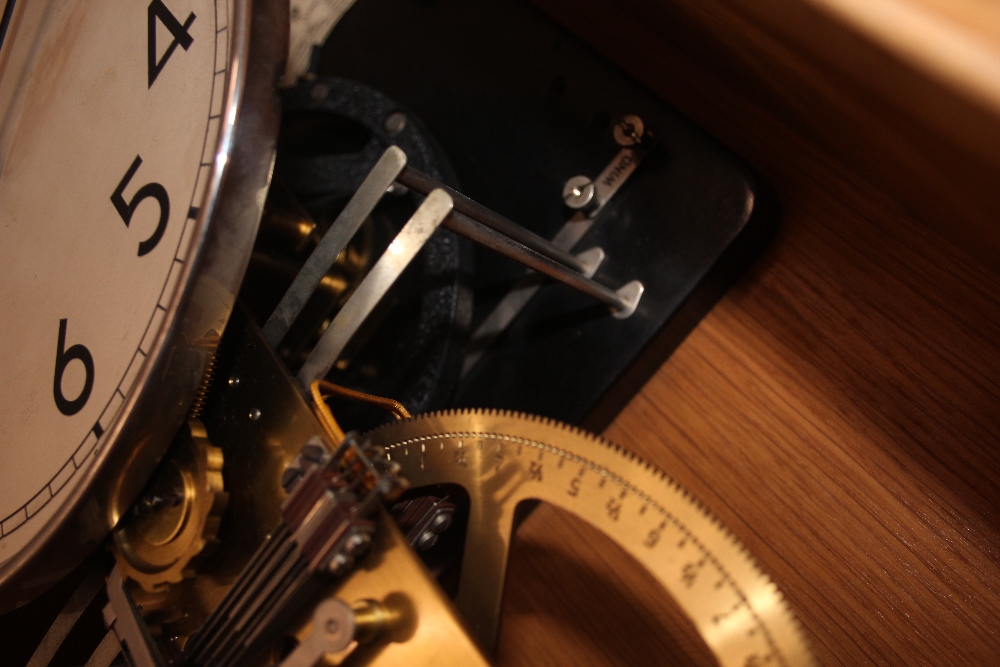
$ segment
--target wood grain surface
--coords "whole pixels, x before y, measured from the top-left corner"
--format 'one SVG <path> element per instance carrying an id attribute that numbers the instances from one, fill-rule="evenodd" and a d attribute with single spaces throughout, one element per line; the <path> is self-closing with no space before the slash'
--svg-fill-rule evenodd
<path id="1" fill-rule="evenodd" d="M 665 470 L 703 501 L 750 549 L 787 595 L 822 664 L 1000 665 L 1000 281 L 995 266 L 983 264 L 926 224 L 927 213 L 893 199 L 857 165 L 847 163 L 765 100 L 739 94 L 725 77 L 712 75 L 695 59 L 659 55 L 649 46 L 637 65 L 634 46 L 618 54 L 620 62 L 743 154 L 776 185 L 784 205 L 783 229 L 769 250 L 691 334 L 605 433 Z M 523 525 L 512 564 L 501 650 L 501 664 L 686 664 L 666 657 L 678 644 L 653 629 L 673 612 L 649 592 L 649 582 L 622 562 L 626 558 L 581 525 L 542 507 Z M 595 23 L 562 17 L 608 51 L 616 45 Z M 951 221 L 941 219 L 932 227 L 946 230 Z"/>

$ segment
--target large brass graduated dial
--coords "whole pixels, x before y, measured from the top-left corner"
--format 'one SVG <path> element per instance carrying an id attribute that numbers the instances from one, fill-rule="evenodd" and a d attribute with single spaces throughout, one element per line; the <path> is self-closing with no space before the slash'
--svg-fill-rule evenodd
<path id="1" fill-rule="evenodd" d="M 456 603 L 482 646 L 491 646 L 497 637 L 507 558 L 519 503 L 539 499 L 577 515 L 610 537 L 652 574 L 686 614 L 720 665 L 727 667 L 758 665 L 811 665 L 815 663 L 796 620 L 775 584 L 763 573 L 743 546 L 700 504 L 662 472 L 626 450 L 583 431 L 548 419 L 498 411 L 458 411 L 426 415 L 380 428 L 371 434 L 372 442 L 385 448 L 414 488 L 458 483 L 470 496 L 469 524 Z"/>

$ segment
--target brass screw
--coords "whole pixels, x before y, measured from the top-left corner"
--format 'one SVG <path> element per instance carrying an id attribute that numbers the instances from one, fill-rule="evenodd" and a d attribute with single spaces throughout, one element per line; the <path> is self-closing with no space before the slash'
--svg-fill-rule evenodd
<path id="1" fill-rule="evenodd" d="M 616 124 L 613 130 L 613 135 L 616 143 L 623 147 L 634 146 L 640 144 L 645 133 L 644 123 L 640 117 L 632 113 L 621 118 Z"/>

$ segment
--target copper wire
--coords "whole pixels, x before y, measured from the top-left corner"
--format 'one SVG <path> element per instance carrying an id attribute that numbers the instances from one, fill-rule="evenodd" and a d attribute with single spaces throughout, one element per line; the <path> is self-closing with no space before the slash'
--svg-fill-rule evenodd
<path id="1" fill-rule="evenodd" d="M 322 380 L 314 380 L 310 386 L 316 414 L 327 433 L 336 444 L 344 439 L 344 432 L 337 422 L 325 399 L 329 396 L 334 395 L 371 404 L 390 412 L 399 420 L 412 418 L 410 414 L 403 404 L 398 401 L 357 391 Z"/>

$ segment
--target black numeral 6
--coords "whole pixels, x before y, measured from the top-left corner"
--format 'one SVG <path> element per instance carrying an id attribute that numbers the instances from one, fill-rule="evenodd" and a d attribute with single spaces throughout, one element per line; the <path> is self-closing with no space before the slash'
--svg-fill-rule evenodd
<path id="1" fill-rule="evenodd" d="M 89 398 L 93 387 L 95 372 L 93 358 L 89 350 L 83 344 L 75 344 L 66 349 L 65 345 L 66 341 L 67 319 L 60 319 L 53 389 L 54 399 L 57 407 L 62 414 L 69 416 L 76 414 L 85 406 Z M 62 383 L 64 372 L 69 363 L 77 359 L 83 364 L 85 371 L 85 379 L 83 388 L 77 397 L 71 400 L 66 398 L 62 390 Z"/>

